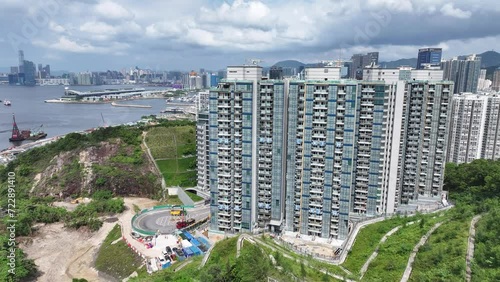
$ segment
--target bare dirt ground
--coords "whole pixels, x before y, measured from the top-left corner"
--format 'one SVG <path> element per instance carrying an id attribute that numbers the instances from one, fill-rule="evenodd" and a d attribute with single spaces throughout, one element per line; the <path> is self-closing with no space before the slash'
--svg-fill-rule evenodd
<path id="1" fill-rule="evenodd" d="M 97 270 L 93 268 L 94 260 L 101 244 L 107 235 L 117 222 L 110 223 L 104 222 L 103 226 L 98 232 L 92 233 L 85 231 L 77 231 L 64 228 L 62 223 L 49 224 L 42 227 L 38 230 L 37 235 L 29 240 L 25 244 L 21 244 L 21 248 L 24 250 L 30 259 L 34 259 L 35 263 L 42 274 L 37 280 L 41 282 L 66 281 L 70 281 L 74 278 L 84 278 L 90 281 L 114 281 L 99 275 Z M 125 204 L 128 209 L 117 217 L 120 223 L 130 225 L 130 221 L 134 213 L 133 208 L 133 204 L 138 205 L 141 209 L 151 207 L 158 204 L 156 201 L 144 198 L 125 198 Z"/>

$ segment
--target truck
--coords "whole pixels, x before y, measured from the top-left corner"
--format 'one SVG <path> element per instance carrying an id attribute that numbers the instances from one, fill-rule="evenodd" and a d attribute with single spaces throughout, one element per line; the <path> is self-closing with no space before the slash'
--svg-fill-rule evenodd
<path id="1" fill-rule="evenodd" d="M 174 209 L 170 211 L 170 215 L 173 216 L 182 216 L 187 214 L 185 210 L 183 209 Z"/>
<path id="2" fill-rule="evenodd" d="M 179 229 L 181 229 L 189 226 L 193 224 L 194 222 L 195 224 L 195 219 L 194 219 L 190 218 L 192 219 L 178 221 L 176 224 L 176 228 Z"/>

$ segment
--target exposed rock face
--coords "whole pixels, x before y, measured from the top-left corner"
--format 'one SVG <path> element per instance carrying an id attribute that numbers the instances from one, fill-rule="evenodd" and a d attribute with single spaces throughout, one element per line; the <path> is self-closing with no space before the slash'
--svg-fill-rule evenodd
<path id="1" fill-rule="evenodd" d="M 66 197 L 73 195 L 90 194 L 96 190 L 111 190 L 117 195 L 127 195 L 152 196 L 160 187 L 160 176 L 155 175 L 154 165 L 149 161 L 144 152 L 134 159 L 140 163 L 132 163 L 126 160 L 134 157 L 134 147 L 126 145 L 118 140 L 113 142 L 102 142 L 98 145 L 78 150 L 62 153 L 52 159 L 46 169 L 35 176 L 31 192 L 37 195 L 44 196 L 49 195 L 53 196 Z"/>

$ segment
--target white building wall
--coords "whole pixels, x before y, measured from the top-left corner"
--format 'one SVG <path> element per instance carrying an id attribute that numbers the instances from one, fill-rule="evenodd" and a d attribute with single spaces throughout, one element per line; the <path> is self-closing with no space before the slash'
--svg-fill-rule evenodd
<path id="1" fill-rule="evenodd" d="M 305 77 L 303 78 L 306 80 L 339 80 L 341 77 L 341 68 L 339 67 L 307 67 L 309 68 L 305 68 L 304 73 Z"/>
<path id="2" fill-rule="evenodd" d="M 429 70 L 425 69 L 423 70 L 411 70 L 411 79 L 414 80 L 419 80 L 438 81 L 443 80 L 443 70 Z"/>
<path id="3" fill-rule="evenodd" d="M 262 67 L 258 66 L 252 66 L 254 65 L 250 66 L 229 66 L 227 69 L 227 80 L 253 80 L 257 81 L 261 80 L 262 76 Z"/>

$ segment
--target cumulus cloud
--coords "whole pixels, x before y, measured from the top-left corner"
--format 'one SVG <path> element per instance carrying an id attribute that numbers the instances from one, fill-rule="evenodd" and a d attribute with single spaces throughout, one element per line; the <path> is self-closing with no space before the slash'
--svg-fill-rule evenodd
<path id="1" fill-rule="evenodd" d="M 447 3 L 440 10 L 442 14 L 446 16 L 455 17 L 461 19 L 467 19 L 471 17 L 472 13 L 469 11 L 464 11 L 458 8 L 455 8 L 453 4 L 454 3 Z"/>
<path id="2" fill-rule="evenodd" d="M 235 0 L 231 5 L 225 2 L 219 7 L 215 9 L 211 9 L 204 7 L 201 8 L 199 19 L 202 22 L 222 25 L 226 24 L 245 28 L 249 27 L 267 29 L 272 28 L 272 24 L 276 21 L 276 16 L 267 5 L 259 1 L 255 1 Z"/>
<path id="3" fill-rule="evenodd" d="M 66 31 L 66 29 L 62 26 L 52 21 L 50 21 L 49 24 L 50 31 L 51 30 L 57 33 L 62 33 Z"/>
<path id="4" fill-rule="evenodd" d="M 107 0 L 103 0 L 98 3 L 95 7 L 95 9 L 94 9 L 97 14 L 103 18 L 113 20 L 117 20 L 130 19 L 134 17 L 133 13 L 121 5 L 112 1 Z"/>
<path id="5" fill-rule="evenodd" d="M 58 51 L 72 52 L 76 58 L 80 54 L 96 54 L 95 63 L 105 64 L 111 60 L 101 54 L 131 54 L 142 53 L 141 58 L 156 63 L 159 58 L 169 58 L 181 65 L 188 57 L 201 64 L 205 62 L 217 62 L 223 65 L 240 56 L 253 56 L 265 58 L 297 58 L 338 57 L 339 49 L 343 49 L 343 57 L 350 58 L 351 53 L 375 50 L 381 51 L 381 59 L 397 57 L 415 57 L 417 49 L 424 46 L 448 46 L 445 53 L 468 49 L 466 45 L 482 49 L 491 49 L 500 44 L 500 11 L 496 0 L 483 0 L 480 4 L 473 0 L 299 0 L 276 1 L 272 0 L 238 0 L 208 1 L 204 0 L 176 1 L 150 1 L 146 4 L 136 0 L 85 0 L 63 1 L 57 0 L 64 4 L 64 8 L 44 26 L 38 27 L 35 34 L 26 40 L 25 53 L 40 51 L 40 56 Z M 2 6 L 4 16 L 0 20 L 0 33 L 23 35 L 23 17 L 30 14 L 29 6 L 36 7 L 36 0 L 26 0 L 28 4 L 19 5 L 16 0 L 5 0 L 7 4 Z M 487 42 L 481 46 L 475 42 Z M 37 46 L 30 51 L 31 44 Z"/>
<path id="6" fill-rule="evenodd" d="M 123 52 L 123 50 L 129 47 L 127 44 L 121 43 L 110 43 L 105 46 L 96 46 L 90 43 L 73 40 L 65 36 L 61 36 L 54 42 L 49 42 L 41 40 L 37 40 L 33 41 L 33 44 L 38 46 L 60 51 L 75 53 L 91 53 L 100 54 L 98 53 L 107 54 L 111 54 Z"/>

